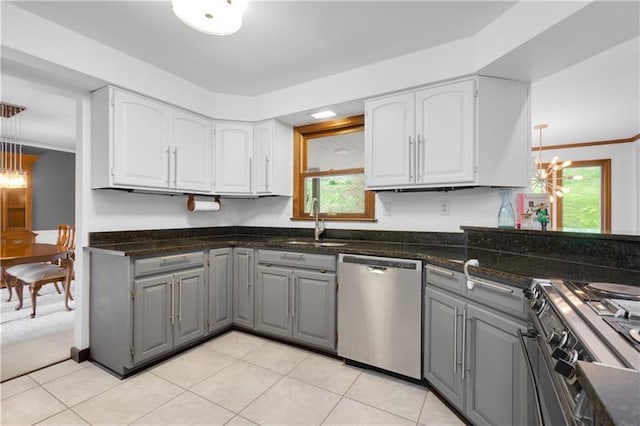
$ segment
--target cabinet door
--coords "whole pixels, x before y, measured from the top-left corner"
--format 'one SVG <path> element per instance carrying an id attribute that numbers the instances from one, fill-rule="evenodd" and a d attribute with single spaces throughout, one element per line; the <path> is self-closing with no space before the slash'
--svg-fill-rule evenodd
<path id="1" fill-rule="evenodd" d="M 254 187 L 255 192 L 259 194 L 267 194 L 272 192 L 273 172 L 273 165 L 272 160 L 273 150 L 274 122 L 257 123 L 254 128 L 254 149 L 255 153 L 254 160 L 254 170 L 255 172 Z"/>
<path id="2" fill-rule="evenodd" d="M 256 269 L 256 292 L 255 296 L 256 314 L 255 328 L 260 331 L 285 337 L 291 337 L 292 325 L 291 296 L 292 274 L 290 270 L 282 269 L 266 266 L 259 265 Z"/>
<path id="3" fill-rule="evenodd" d="M 215 123 L 215 162 L 214 171 L 215 175 L 214 186 L 214 193 L 250 194 L 252 190 L 253 136 L 253 125 L 240 123 Z"/>
<path id="4" fill-rule="evenodd" d="M 475 111 L 474 80 L 469 80 L 427 89 L 416 92 L 417 180 L 417 184 L 441 184 L 472 183 L 475 178 L 474 167 L 476 163 L 474 123 Z"/>
<path id="5" fill-rule="evenodd" d="M 212 175 L 213 153 L 212 132 L 212 122 L 196 115 L 177 110 L 173 110 L 173 135 L 171 155 L 172 171 L 171 187 L 182 190 L 204 193 L 209 193 L 213 192 Z"/>
<path id="6" fill-rule="evenodd" d="M 414 127 L 415 102 L 413 93 L 408 93 L 386 98 L 370 101 L 365 104 L 365 178 L 367 187 L 391 187 L 399 185 L 407 185 L 415 182 L 415 160 Z"/>
<path id="7" fill-rule="evenodd" d="M 254 275 L 253 249 L 234 248 L 233 277 L 233 323 L 239 325 L 251 328 L 254 327 Z"/>
<path id="8" fill-rule="evenodd" d="M 137 187 L 160 188 L 169 188 L 169 165 L 171 110 L 162 104 L 128 93 L 115 90 L 113 96 L 113 171 L 112 169 L 113 184 Z"/>
<path id="9" fill-rule="evenodd" d="M 175 276 L 176 285 L 175 290 L 176 294 L 174 298 L 175 323 L 174 332 L 174 347 L 186 343 L 205 335 L 205 311 L 206 301 L 205 294 L 206 286 L 204 268 L 198 268 L 178 273 Z"/>
<path id="10" fill-rule="evenodd" d="M 453 404 L 461 409 L 464 409 L 464 389 L 461 372 L 462 364 L 462 320 L 465 304 L 462 300 L 427 287 L 425 291 L 424 350 L 424 364 L 423 369 L 425 377 L 433 386 Z"/>
<path id="11" fill-rule="evenodd" d="M 172 273 L 158 276 L 136 280 L 134 282 L 135 291 L 134 306 L 134 364 L 161 354 L 171 349 L 173 345 L 173 324 L 176 318 L 172 316 L 172 306 L 175 295 L 174 291 L 175 283 Z"/>
<path id="12" fill-rule="evenodd" d="M 467 360 L 468 372 L 466 384 L 467 392 L 465 412 L 473 424 L 482 425 L 527 424 L 527 386 L 526 367 L 517 334 L 518 329 L 526 329 L 525 323 L 519 324 L 487 310 L 473 305 L 468 305 L 467 330 Z"/>
<path id="13" fill-rule="evenodd" d="M 332 350 L 336 350 L 336 275 L 332 273 L 325 273 L 294 270 L 294 276 L 292 300 L 292 312 L 294 320 L 293 329 L 293 338 L 297 340 Z"/>
<path id="14" fill-rule="evenodd" d="M 232 324 L 232 296 L 233 274 L 233 251 L 229 248 L 223 249 L 216 249 L 209 252 L 210 265 L 209 270 L 209 332 L 213 332 L 228 326 Z"/>

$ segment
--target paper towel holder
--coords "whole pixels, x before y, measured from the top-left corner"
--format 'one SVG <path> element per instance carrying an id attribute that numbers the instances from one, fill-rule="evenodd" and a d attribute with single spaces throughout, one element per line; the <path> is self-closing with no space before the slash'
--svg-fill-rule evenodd
<path id="1" fill-rule="evenodd" d="M 188 211 L 192 212 L 196 210 L 196 204 L 195 195 L 193 194 L 186 194 L 188 195 L 187 206 Z M 215 203 L 219 204 L 219 209 L 222 209 L 222 204 L 219 196 L 215 196 L 212 202 Z"/>

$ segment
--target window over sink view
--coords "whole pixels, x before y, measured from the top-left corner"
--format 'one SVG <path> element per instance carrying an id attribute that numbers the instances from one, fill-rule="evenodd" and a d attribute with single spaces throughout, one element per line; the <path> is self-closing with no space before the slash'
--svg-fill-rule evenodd
<path id="1" fill-rule="evenodd" d="M 293 218 L 302 220 L 310 218 L 315 214 L 314 197 L 318 200 L 319 216 L 324 219 L 359 220 L 375 219 L 374 194 L 365 190 L 364 165 L 364 120 L 363 115 L 312 125 L 295 128 L 295 145 L 294 206 Z M 313 181 L 318 180 L 317 194 L 314 193 Z"/>

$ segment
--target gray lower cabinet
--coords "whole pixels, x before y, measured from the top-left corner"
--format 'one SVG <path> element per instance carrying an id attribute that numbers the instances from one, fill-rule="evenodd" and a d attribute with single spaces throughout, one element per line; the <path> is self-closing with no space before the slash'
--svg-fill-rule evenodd
<path id="1" fill-rule="evenodd" d="M 133 353 L 134 363 L 138 363 L 159 355 L 175 347 L 191 342 L 205 334 L 205 309 L 206 293 L 204 267 L 193 269 L 172 274 L 165 274 L 134 280 L 135 293 L 134 304 L 134 340 Z"/>
<path id="2" fill-rule="evenodd" d="M 254 249 L 238 248 L 233 248 L 233 310 L 233 324 L 249 328 L 254 328 L 254 263 L 253 259 Z"/>
<path id="3" fill-rule="evenodd" d="M 497 303 L 492 307 L 484 306 L 462 296 L 433 288 L 427 279 L 427 287 L 425 291 L 424 357 L 424 377 L 475 425 L 527 424 L 528 381 L 523 357 L 516 331 L 527 329 L 524 319 L 510 316 L 499 311 L 511 309 L 510 303 Z M 506 292 L 498 292 L 496 301 L 505 297 Z M 515 291 L 509 298 L 521 298 Z"/>
<path id="4" fill-rule="evenodd" d="M 103 251 L 97 250 L 90 252 L 90 337 L 90 358 L 120 375 L 126 375 L 151 360 L 205 336 L 207 313 L 207 276 L 204 268 L 206 256 L 205 252 L 197 252 L 146 258 L 132 258 Z"/>
<path id="5" fill-rule="evenodd" d="M 318 271 L 287 267 L 287 260 L 289 253 L 260 250 L 258 255 L 259 263 L 256 269 L 255 310 L 256 315 L 255 330 L 334 351 L 336 347 L 336 282 L 335 267 L 330 267 L 331 263 L 335 264 L 335 257 L 309 254 L 298 254 L 294 261 L 296 266 L 302 261 L 307 268 L 313 269 L 320 264 Z M 283 265 L 275 265 L 271 262 L 281 263 Z"/>
<path id="6" fill-rule="evenodd" d="M 231 325 L 233 320 L 232 314 L 233 288 L 233 249 L 229 248 L 215 249 L 209 251 L 209 272 L 208 331 L 211 333 L 221 330 Z"/>

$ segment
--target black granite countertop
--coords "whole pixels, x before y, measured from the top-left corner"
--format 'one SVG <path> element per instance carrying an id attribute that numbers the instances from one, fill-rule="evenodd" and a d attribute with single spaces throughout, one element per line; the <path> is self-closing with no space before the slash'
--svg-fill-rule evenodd
<path id="1" fill-rule="evenodd" d="M 447 267 L 462 272 L 464 261 L 470 258 L 480 258 L 481 268 L 470 268 L 471 273 L 478 276 L 504 282 L 524 288 L 528 286 L 532 277 L 540 275 L 533 273 L 541 268 L 531 263 L 535 262 L 519 256 L 507 258 L 494 252 L 475 249 L 469 252 L 464 245 L 423 244 L 402 242 L 391 242 L 356 240 L 342 240 L 334 239 L 322 241 L 345 245 L 327 247 L 314 245 L 313 239 L 295 238 L 279 238 L 271 236 L 248 235 L 226 235 L 165 240 L 149 240 L 132 242 L 99 244 L 89 247 L 89 250 L 105 251 L 115 255 L 139 257 L 166 255 L 189 251 L 204 250 L 227 247 L 245 247 L 259 249 L 271 249 L 336 255 L 340 253 L 421 260 L 427 263 Z M 291 244 L 291 241 L 302 242 L 307 244 Z"/>
<path id="2" fill-rule="evenodd" d="M 596 363 L 578 361 L 576 376 L 579 382 L 590 398 L 599 424 L 624 426 L 625 425 L 635 426 L 640 424 L 640 372 L 612 367 Z"/>
<path id="3" fill-rule="evenodd" d="M 462 271 L 464 261 L 477 258 L 481 266 L 468 269 L 472 275 L 523 287 L 529 286 L 531 278 L 566 279 L 585 281 L 614 282 L 640 286 L 640 271 L 638 267 L 640 258 L 639 240 L 631 241 L 627 238 L 616 242 L 609 237 L 598 241 L 605 244 L 604 250 L 598 250 L 597 244 L 589 242 L 585 245 L 585 237 L 561 239 L 561 233 L 509 232 L 485 228 L 465 228 L 465 234 L 427 232 L 328 230 L 321 241 L 343 244 L 329 247 L 316 245 L 306 229 L 247 227 L 224 227 L 137 231 L 119 231 L 90 234 L 90 250 L 106 251 L 114 255 L 141 257 L 166 255 L 183 252 L 228 247 L 244 247 L 331 254 L 341 253 L 421 260 L 425 262 Z M 307 244 L 291 244 L 292 240 Z"/>

